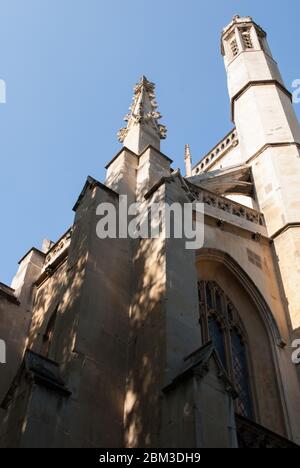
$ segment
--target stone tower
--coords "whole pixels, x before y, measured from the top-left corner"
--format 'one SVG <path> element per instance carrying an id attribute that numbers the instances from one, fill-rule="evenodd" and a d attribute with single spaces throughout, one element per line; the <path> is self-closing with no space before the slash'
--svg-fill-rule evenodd
<path id="1" fill-rule="evenodd" d="M 251 166 L 259 209 L 264 213 L 269 236 L 274 242 L 280 273 L 294 331 L 300 327 L 300 291 L 298 286 L 300 277 L 300 157 L 300 127 L 293 108 L 291 93 L 286 88 L 267 41 L 267 34 L 249 17 L 241 18 L 237 15 L 224 30 L 222 36 L 222 52 L 224 56 L 228 80 L 229 93 L 231 101 L 232 119 L 236 126 L 240 144 L 239 159 L 236 163 L 246 163 Z"/>
<path id="2" fill-rule="evenodd" d="M 193 168 L 190 147 L 185 150 L 186 177 L 172 167 L 172 160 L 161 152 L 160 141 L 166 137 L 166 128 L 159 123 L 161 117 L 155 101 L 155 85 L 143 76 L 135 88 L 126 127 L 118 133 L 123 147 L 108 163 L 105 184 L 89 176 L 74 207 L 74 221 L 68 231 L 55 242 L 45 241 L 41 251 L 33 247 L 20 261 L 20 267 L 11 287 L 0 283 L 0 335 L 7 343 L 8 364 L 0 370 L 0 447 L 179 448 L 288 448 L 300 443 L 300 381 L 296 366 L 291 357 L 292 333 L 300 330 L 298 278 L 300 245 L 299 213 L 300 197 L 298 181 L 300 173 L 299 146 L 300 131 L 292 106 L 290 93 L 286 90 L 262 29 L 249 18 L 235 17 L 222 34 L 222 45 L 228 77 L 233 119 L 237 127 L 228 134 Z M 192 225 L 197 219 L 199 203 L 203 210 L 203 244 L 187 249 L 185 231 L 178 236 L 168 235 L 166 216 L 168 210 L 178 221 L 186 204 L 193 209 Z M 159 209 L 162 216 L 155 219 L 156 235 L 138 236 L 128 234 L 128 220 L 124 221 L 124 208 L 130 221 L 137 203 L 141 224 L 148 223 L 148 214 Z M 100 217 L 108 210 L 114 213 L 119 234 L 99 235 Z"/>

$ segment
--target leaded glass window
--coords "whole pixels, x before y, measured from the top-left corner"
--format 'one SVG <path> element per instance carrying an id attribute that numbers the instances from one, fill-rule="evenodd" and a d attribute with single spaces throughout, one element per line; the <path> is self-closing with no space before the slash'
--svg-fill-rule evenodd
<path id="1" fill-rule="evenodd" d="M 218 321 L 215 315 L 210 315 L 208 318 L 209 334 L 214 346 L 218 353 L 223 365 L 226 370 L 227 367 L 226 356 L 223 330 L 221 325 Z"/>
<path id="2" fill-rule="evenodd" d="M 253 49 L 253 44 L 251 36 L 251 32 L 250 28 L 243 28 L 241 31 L 241 35 L 244 48 L 247 49 Z"/>
<path id="3" fill-rule="evenodd" d="M 222 298 L 220 293 L 217 289 L 216 291 L 216 308 L 218 312 L 219 310 L 222 314 Z"/>
<path id="4" fill-rule="evenodd" d="M 204 343 L 211 340 L 219 356 L 221 362 L 234 383 L 238 394 L 236 401 L 236 409 L 237 413 L 250 419 L 253 417 L 252 405 L 251 388 L 249 374 L 247 345 L 246 340 L 246 334 L 239 316 L 237 310 L 221 288 L 214 281 L 200 281 L 199 288 L 200 312 L 201 314 L 200 321 L 202 325 Z"/>
<path id="5" fill-rule="evenodd" d="M 234 379 L 236 387 L 238 393 L 238 397 L 236 402 L 237 406 L 237 412 L 241 415 L 250 418 L 252 417 L 252 413 L 250 395 L 249 380 L 246 351 L 245 344 L 237 329 L 233 328 L 231 331 L 231 343 L 232 349 L 233 371 Z"/>

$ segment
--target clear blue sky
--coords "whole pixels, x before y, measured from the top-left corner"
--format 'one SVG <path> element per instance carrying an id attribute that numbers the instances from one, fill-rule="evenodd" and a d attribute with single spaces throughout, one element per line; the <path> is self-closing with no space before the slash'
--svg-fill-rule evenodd
<path id="1" fill-rule="evenodd" d="M 156 83 L 159 108 L 169 129 L 168 138 L 163 144 L 162 151 L 174 159 L 174 167 L 183 167 L 184 144 L 190 143 L 195 162 L 232 128 L 229 118 L 229 106 L 224 69 L 220 49 L 220 31 L 231 19 L 234 14 L 253 16 L 269 33 L 269 41 L 289 89 L 293 80 L 300 77 L 299 36 L 300 0 L 277 1 L 185 0 L 0 0 L 0 79 L 5 79 L 7 86 L 7 104 L 0 106 L 0 152 L 1 164 L 0 179 L 1 209 L 0 280 L 9 284 L 17 268 L 17 261 L 33 246 L 40 247 L 43 238 L 57 239 L 73 222 L 72 208 L 88 174 L 102 181 L 105 175 L 104 166 L 120 148 L 116 136 L 132 98 L 132 87 L 142 73 Z M 296 110 L 300 118 L 300 104 Z"/>

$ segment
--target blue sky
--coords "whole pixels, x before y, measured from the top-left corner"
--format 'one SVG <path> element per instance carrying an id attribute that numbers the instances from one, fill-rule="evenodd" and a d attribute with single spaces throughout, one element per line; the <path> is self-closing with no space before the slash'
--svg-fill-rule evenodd
<path id="1" fill-rule="evenodd" d="M 234 14 L 250 15 L 268 31 L 270 44 L 289 89 L 294 79 L 300 78 L 299 39 L 300 0 L 290 0 L 284 3 L 275 1 L 189 0 L 0 0 L 0 79 L 5 80 L 7 87 L 7 103 L 0 106 L 0 186 L 1 206 L 0 281 L 10 284 L 11 280 L 17 269 L 17 261 L 33 246 L 40 248 L 43 238 L 56 240 L 73 222 L 72 208 L 88 174 L 102 181 L 105 176 L 104 166 L 120 148 L 116 135 L 131 102 L 133 86 L 142 73 L 156 83 L 159 108 L 164 117 L 163 121 L 168 127 L 168 139 L 162 144 L 162 151 L 174 159 L 174 167 L 183 167 L 184 144 L 190 143 L 195 163 L 232 127 L 229 117 L 229 105 L 224 67 L 220 51 L 220 31 L 230 21 Z M 300 103 L 295 109 L 300 118 Z"/>

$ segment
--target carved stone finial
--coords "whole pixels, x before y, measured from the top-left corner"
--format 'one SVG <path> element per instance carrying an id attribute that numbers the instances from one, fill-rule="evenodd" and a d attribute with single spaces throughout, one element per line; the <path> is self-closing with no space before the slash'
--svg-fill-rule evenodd
<path id="1" fill-rule="evenodd" d="M 242 17 L 239 15 L 234 15 L 232 20 L 234 23 L 236 22 L 240 22 L 247 21 L 245 22 L 253 21 L 253 18 L 250 16 Z"/>
<path id="2" fill-rule="evenodd" d="M 225 225 L 225 221 L 221 219 L 218 219 L 217 222 L 217 226 L 222 230 L 223 230 Z"/>
<path id="3" fill-rule="evenodd" d="M 191 157 L 190 145 L 188 144 L 186 144 L 185 147 L 185 159 L 190 159 Z"/>
<path id="4" fill-rule="evenodd" d="M 118 136 L 119 141 L 137 153 L 142 152 L 142 147 L 151 144 L 155 147 L 158 147 L 161 139 L 165 139 L 167 135 L 167 128 L 159 123 L 159 121 L 162 117 L 160 113 L 157 110 L 158 106 L 156 101 L 155 88 L 155 84 L 151 82 L 143 75 L 134 89 L 134 93 L 133 102 L 129 110 L 129 114 L 126 115 L 124 119 L 127 123 L 127 125 L 119 131 Z"/>

